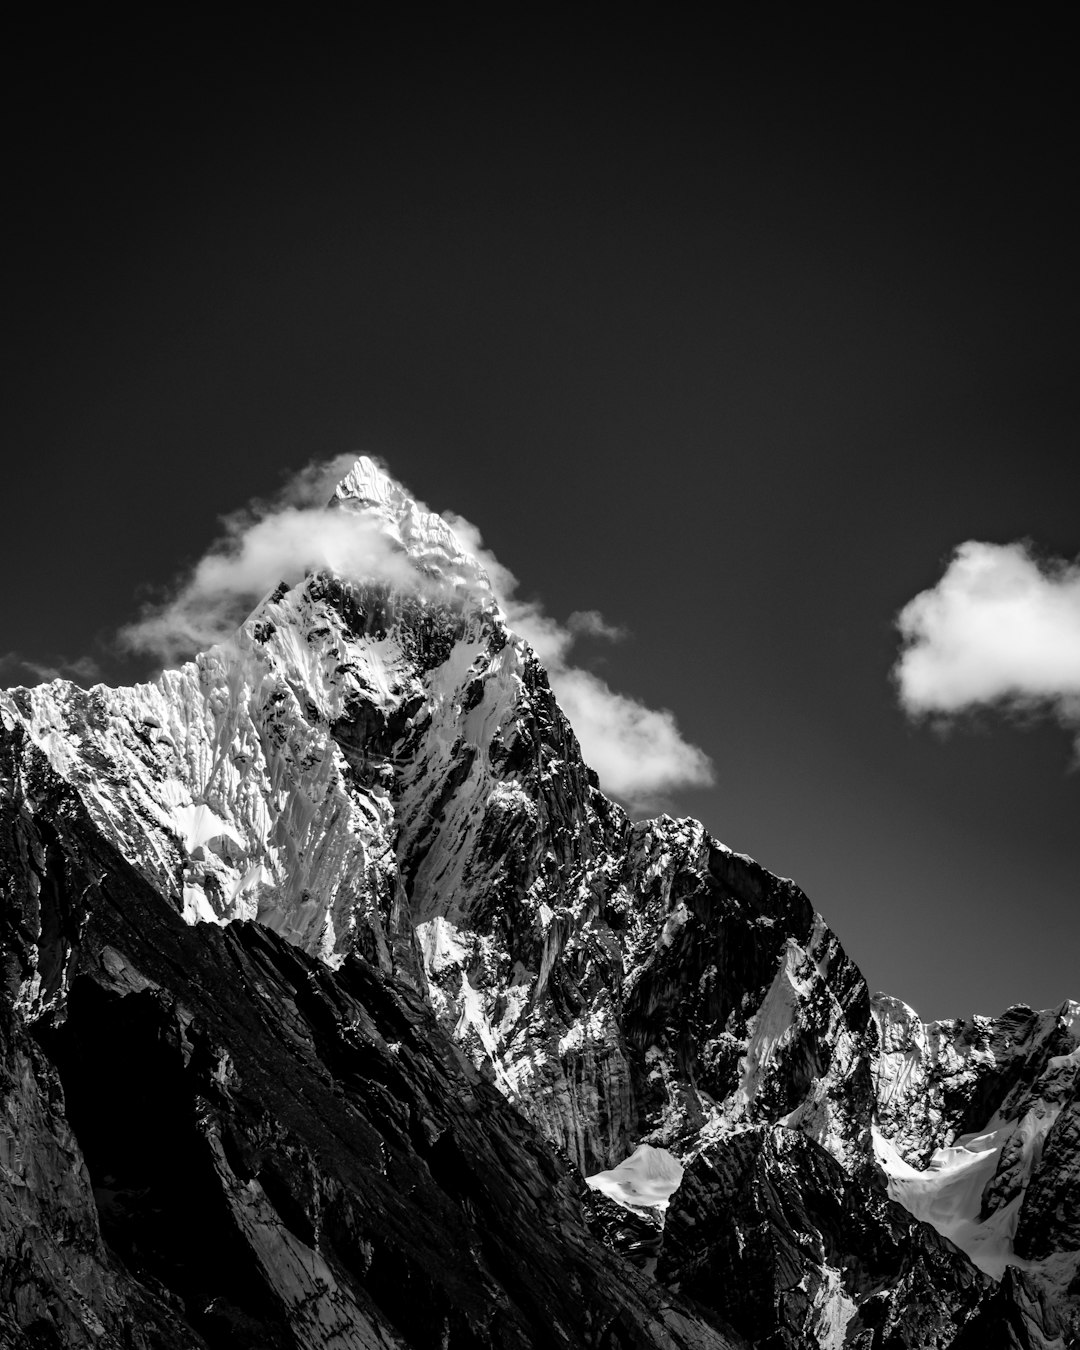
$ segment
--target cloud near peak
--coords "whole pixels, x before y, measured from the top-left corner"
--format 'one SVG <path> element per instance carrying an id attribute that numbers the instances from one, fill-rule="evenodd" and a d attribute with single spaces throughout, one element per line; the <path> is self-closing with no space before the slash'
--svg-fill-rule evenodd
<path id="1" fill-rule="evenodd" d="M 604 789 L 636 809 L 652 809 L 669 793 L 680 788 L 709 786 L 715 781 L 713 767 L 706 753 L 683 738 L 672 711 L 653 708 L 613 689 L 596 674 L 571 662 L 570 653 L 580 636 L 615 641 L 625 638 L 625 630 L 609 623 L 597 610 L 574 611 L 563 624 L 545 612 L 539 602 L 518 598 L 518 580 L 484 545 L 479 530 L 459 515 L 443 514 L 464 549 L 483 565 L 511 628 L 527 640 L 546 669 L 551 687 L 577 735 L 585 761 L 595 770 Z"/>
<path id="2" fill-rule="evenodd" d="M 86 687 L 101 680 L 102 672 L 98 662 L 91 656 L 85 655 L 70 659 L 60 656 L 50 661 L 41 661 L 26 657 L 16 650 L 0 654 L 0 677 L 6 679 L 10 676 L 30 675 L 35 683 L 48 682 L 61 679 L 67 679 Z"/>
<path id="3" fill-rule="evenodd" d="M 291 477 L 272 499 L 253 499 L 248 505 L 221 518 L 221 534 L 187 573 L 178 579 L 165 599 L 146 605 L 139 619 L 119 630 L 120 643 L 131 650 L 149 652 L 170 665 L 229 637 L 259 601 L 281 581 L 294 585 L 310 570 L 325 569 L 344 576 L 362 577 L 407 587 L 421 583 L 409 559 L 374 524 L 327 505 L 335 486 L 356 460 L 348 454 L 323 463 L 312 463 Z"/>
<path id="4" fill-rule="evenodd" d="M 1060 559 L 1039 559 L 1025 541 L 1004 545 L 969 540 L 957 547 L 939 583 L 910 600 L 896 620 L 905 645 L 894 671 L 901 703 L 908 715 L 954 716 L 981 705 L 1016 712 L 1047 711 L 1072 730 L 1080 731 L 1080 564 Z"/>
<path id="5" fill-rule="evenodd" d="M 355 456 L 343 456 L 328 462 L 306 466 L 271 499 L 257 500 L 222 519 L 222 533 L 164 599 L 145 608 L 140 618 L 120 631 L 120 641 L 130 649 L 148 651 L 170 665 L 230 636 L 254 606 L 282 580 L 294 585 L 310 570 L 328 570 L 354 579 L 375 580 L 410 589 L 431 584 L 377 525 L 353 513 L 326 506 L 335 486 L 353 465 Z M 595 673 L 571 663 L 571 651 L 580 639 L 616 641 L 626 635 L 596 610 L 576 611 L 563 623 L 550 616 L 538 601 L 520 599 L 517 579 L 484 545 L 479 531 L 461 516 L 442 513 L 463 549 L 483 566 L 511 627 L 528 641 L 547 670 L 552 689 L 575 729 L 586 762 L 595 769 L 604 788 L 634 808 L 649 809 L 679 788 L 708 786 L 714 779 L 709 757 L 684 739 L 670 710 L 652 708 L 613 689 Z"/>

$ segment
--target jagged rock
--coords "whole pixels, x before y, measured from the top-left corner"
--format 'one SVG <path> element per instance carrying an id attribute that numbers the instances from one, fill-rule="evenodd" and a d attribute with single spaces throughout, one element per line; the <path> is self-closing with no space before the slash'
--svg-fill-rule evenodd
<path id="1" fill-rule="evenodd" d="M 636 1266 L 650 1274 L 655 1271 L 658 1256 L 662 1248 L 664 1227 L 663 1216 L 656 1207 L 631 1209 L 602 1194 L 593 1192 L 585 1199 L 585 1212 L 589 1228 L 610 1248 L 623 1254 Z"/>
<path id="2" fill-rule="evenodd" d="M 336 507 L 385 537 L 397 580 L 315 574 L 273 591 L 231 640 L 141 686 L 84 691 L 64 681 L 0 694 L 6 1099 L 11 1216 L 0 1223 L 0 1288 L 22 1291 L 4 1332 L 80 1345 L 71 1327 L 100 1318 L 102 1344 L 308 1345 L 733 1345 L 972 1346 L 973 1328 L 1007 1324 L 1031 1348 L 1074 1333 L 1076 1304 L 1076 1065 L 1080 1005 L 924 1026 L 906 1004 L 876 997 L 800 889 L 724 846 L 695 821 L 632 821 L 601 793 L 533 652 L 507 625 L 482 569 L 444 524 L 363 459 L 334 494 Z M 619 1163 L 639 1143 L 672 1150 L 688 1169 L 661 1240 L 656 1215 L 610 1210 L 579 1179 Z M 975 1246 L 993 1234 L 995 1285 L 885 1195 Z M 980 1184 L 942 1214 L 941 1149 Z M 33 1232 L 33 1277 L 18 1233 Z"/>
<path id="3" fill-rule="evenodd" d="M 681 1183 L 684 1168 L 669 1151 L 641 1143 L 630 1157 L 614 1168 L 586 1178 L 591 1194 L 586 1202 L 590 1227 L 613 1249 L 621 1252 L 649 1274 L 654 1273 L 657 1258 L 662 1246 L 665 1217 L 670 1197 Z"/>
<path id="4" fill-rule="evenodd" d="M 1080 1006 L 1073 1002 L 1040 1013 L 1023 1006 L 1012 1007 L 999 1017 L 936 1023 L 925 1028 L 907 1006 L 879 995 L 874 1001 L 885 1050 L 878 1062 L 878 1150 L 889 1179 L 889 1193 L 956 1243 L 983 1269 L 1001 1281 L 1015 1305 L 1005 1320 L 1021 1329 L 1009 1333 L 1021 1338 L 1001 1344 L 1064 1345 L 1061 1335 L 1080 1338 L 1080 1213 L 1076 1196 L 1080 1151 L 1076 1114 L 1077 1085 L 1080 1080 Z"/>
<path id="5" fill-rule="evenodd" d="M 1074 1311 L 1062 1306 L 1059 1296 L 1051 1285 L 1014 1266 L 1005 1271 L 1001 1282 L 964 1329 L 951 1350 L 1074 1350 L 1080 1342 L 1080 1335 Z"/>
<path id="6" fill-rule="evenodd" d="M 684 1143 L 703 1130 L 712 1135 L 745 1124 L 772 1121 L 795 1125 L 854 1167 L 869 1165 L 870 1059 L 874 1039 L 866 983 L 800 889 L 711 840 L 697 823 L 662 820 L 635 828 L 632 884 L 643 892 L 641 935 L 632 943 L 625 984 L 623 1026 L 636 1055 L 638 1096 L 645 1108 L 643 1125 L 659 1143 Z"/>
<path id="7" fill-rule="evenodd" d="M 1080 1025 L 1080 1004 L 1067 1001 L 1059 1008 L 1038 1013 L 1021 1004 L 994 1018 L 980 1016 L 922 1024 L 914 1010 L 896 999 L 877 993 L 872 1001 L 882 1047 L 876 1066 L 877 1121 L 883 1133 L 903 1157 L 913 1164 L 925 1164 L 936 1149 L 951 1144 L 957 1136 L 978 1131 L 998 1112 L 1011 1116 L 1023 1114 L 1025 1097 L 1038 1096 L 1033 1086 L 1051 1060 L 1074 1050 Z"/>
<path id="8" fill-rule="evenodd" d="M 76 1159 L 76 1174 L 41 1219 L 44 1252 L 77 1234 L 87 1247 L 77 1283 L 86 1303 L 57 1313 L 55 1289 L 42 1305 L 16 1297 L 15 1320 L 26 1331 L 40 1324 L 40 1345 L 65 1345 L 70 1323 L 111 1298 L 125 1334 L 103 1344 L 332 1347 L 581 1345 L 723 1347 L 728 1344 L 589 1236 L 575 1179 L 525 1120 L 453 1045 L 422 996 L 356 955 L 332 970 L 257 923 L 187 926 L 101 836 L 70 791 L 41 765 L 35 806 L 54 822 L 53 856 L 79 917 L 80 938 L 65 963 L 66 999 L 36 1021 L 35 1035 L 54 1067 L 22 1090 L 21 1149 L 61 1188 Z M 8 885 L 43 850 L 34 815 L 18 800 L 2 822 Z M 157 1290 L 168 1335 L 137 1325 Z M 58 1099 L 57 1074 L 84 1167 L 49 1092 Z M 43 951 L 49 939 L 41 928 L 27 931 L 28 946 Z M 116 1265 L 118 1295 L 106 1283 Z"/>
<path id="9" fill-rule="evenodd" d="M 887 1199 L 876 1181 L 855 1178 L 827 1152 L 798 1130 L 773 1126 L 746 1129 L 707 1146 L 688 1167 L 682 1186 L 670 1205 L 659 1278 L 735 1328 L 763 1350 L 798 1350 L 802 1346 L 907 1347 L 918 1350 L 949 1346 L 979 1306 L 991 1286 L 954 1248 Z"/>
<path id="10" fill-rule="evenodd" d="M 1045 1260 L 1055 1252 L 1068 1251 L 1080 1252 L 1080 1084 L 1074 1062 L 1071 1092 L 1047 1132 L 1043 1143 L 1039 1168 L 1027 1185 L 1023 1206 L 1018 1223 L 1015 1246 L 1019 1255 L 1030 1260 Z"/>
<path id="11" fill-rule="evenodd" d="M 4 1103 L 0 1121 L 0 1345 L 27 1350 L 61 1350 L 100 1346 L 105 1350 L 179 1350 L 201 1345 L 170 1296 L 163 1290 L 137 1283 L 108 1248 L 101 1235 L 96 1198 L 77 1138 L 66 1115 L 64 1096 L 56 1071 L 8 1009 L 0 1008 L 0 1089 Z"/>

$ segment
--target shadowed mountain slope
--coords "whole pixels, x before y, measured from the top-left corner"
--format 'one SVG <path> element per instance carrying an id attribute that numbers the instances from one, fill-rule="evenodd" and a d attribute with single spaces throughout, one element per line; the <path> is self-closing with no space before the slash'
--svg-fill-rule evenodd
<path id="1" fill-rule="evenodd" d="M 870 1348 L 972 1346 L 979 1327 L 1007 1325 L 1015 1347 L 1065 1347 L 1077 1329 L 1077 1006 L 926 1027 L 898 1000 L 876 996 L 800 889 L 726 847 L 693 820 L 633 821 L 601 792 L 531 647 L 509 627 L 484 572 L 445 526 L 366 459 L 339 485 L 334 508 L 393 558 L 393 577 L 314 573 L 274 589 L 232 639 L 141 686 L 85 691 L 64 681 L 0 694 L 4 812 L 0 859 L 5 966 L 5 1208 L 0 1257 L 9 1338 L 38 1344 L 347 1346 L 648 1345 Z M 672 1153 L 686 1172 L 667 1209 L 589 1192 L 582 1178 L 618 1164 L 642 1143 Z"/>

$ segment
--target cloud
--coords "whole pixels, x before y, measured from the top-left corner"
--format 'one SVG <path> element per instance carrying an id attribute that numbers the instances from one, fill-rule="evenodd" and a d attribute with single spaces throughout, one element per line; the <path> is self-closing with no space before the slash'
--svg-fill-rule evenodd
<path id="1" fill-rule="evenodd" d="M 341 575 L 378 580 L 409 589 L 423 583 L 407 556 L 373 523 L 326 504 L 337 482 L 356 460 L 350 455 L 323 464 L 313 464 L 301 471 L 273 499 L 253 501 L 245 508 L 222 518 L 223 535 L 176 585 L 169 599 L 147 606 L 139 620 L 120 630 L 121 643 L 131 649 L 150 652 L 171 664 L 230 636 L 258 601 L 282 581 L 295 585 L 310 570 L 328 569 Z"/>
<path id="2" fill-rule="evenodd" d="M 147 607 L 138 621 L 121 630 L 121 641 L 131 649 L 148 651 L 170 664 L 229 637 L 262 598 L 280 582 L 296 583 L 310 570 L 329 569 L 343 576 L 384 581 L 399 587 L 425 589 L 433 584 L 385 534 L 378 522 L 326 505 L 338 481 L 351 469 L 356 457 L 345 456 L 301 470 L 273 498 L 255 501 L 222 519 L 222 535 L 176 584 L 170 597 Z M 605 789 L 637 808 L 652 805 L 677 788 L 711 784 L 714 772 L 704 753 L 684 740 L 670 711 L 652 708 L 615 691 L 596 674 L 571 664 L 570 653 L 580 639 L 617 641 L 625 634 L 595 610 L 574 611 L 563 624 L 549 615 L 538 601 L 520 599 L 517 579 L 484 545 L 479 531 L 464 518 L 445 512 L 443 516 L 462 548 L 483 567 L 512 628 L 528 641 L 548 672 L 552 688 L 571 721 L 587 762 L 596 770 Z"/>
<path id="3" fill-rule="evenodd" d="M 96 660 L 88 655 L 75 658 L 57 657 L 50 662 L 40 662 L 23 656 L 17 651 L 0 654 L 0 676 L 32 675 L 34 683 L 45 683 L 60 679 L 67 679 L 86 687 L 101 680 L 102 672 Z"/>
<path id="4" fill-rule="evenodd" d="M 458 515 L 443 513 L 461 546 L 483 565 L 511 628 L 527 640 L 546 669 L 551 687 L 575 731 L 585 760 L 596 772 L 604 789 L 636 809 L 650 809 L 677 788 L 710 786 L 715 776 L 708 756 L 683 738 L 673 713 L 666 709 L 655 709 L 616 691 L 592 672 L 573 665 L 568 658 L 579 635 L 619 641 L 626 631 L 607 622 L 597 610 L 574 611 L 563 625 L 546 613 L 539 602 L 517 597 L 518 580 L 484 545 L 478 528 Z"/>
<path id="5" fill-rule="evenodd" d="M 954 716 L 978 706 L 996 706 L 1008 712 L 1049 712 L 1072 729 L 1080 728 L 1080 564 L 1059 559 L 1039 559 L 1025 542 L 998 545 L 969 540 L 958 547 L 938 584 L 909 601 L 896 620 L 905 645 L 894 672 L 902 705 L 908 714 Z"/>
<path id="6" fill-rule="evenodd" d="M 649 807 L 678 787 L 705 787 L 715 781 L 712 766 L 704 752 L 687 742 L 680 733 L 673 713 L 666 709 L 654 709 L 616 691 L 590 671 L 565 665 L 548 672 L 552 687 L 579 740 L 585 760 L 596 771 L 604 789 L 635 806 Z"/>
<path id="7" fill-rule="evenodd" d="M 620 626 L 609 624 L 597 610 L 575 611 L 568 616 L 567 627 L 573 634 L 600 638 L 610 641 L 620 641 L 627 636 L 626 630 Z"/>

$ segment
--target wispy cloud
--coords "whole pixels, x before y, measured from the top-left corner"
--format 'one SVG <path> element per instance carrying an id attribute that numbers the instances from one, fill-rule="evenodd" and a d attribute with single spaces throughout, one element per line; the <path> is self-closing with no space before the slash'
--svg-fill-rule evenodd
<path id="1" fill-rule="evenodd" d="M 586 762 L 596 771 L 604 789 L 636 809 L 651 809 L 677 788 L 710 786 L 715 777 L 708 755 L 684 739 L 671 710 L 655 709 L 613 689 L 596 674 L 572 663 L 569 655 L 581 635 L 613 641 L 624 638 L 626 631 L 607 622 L 597 610 L 574 611 L 564 624 L 547 614 L 539 602 L 518 597 L 518 580 L 484 545 L 479 529 L 458 515 L 443 514 L 464 549 L 483 565 L 511 627 L 527 640 L 546 668 L 553 691 L 575 730 Z"/>
<path id="2" fill-rule="evenodd" d="M 28 675 L 34 683 L 44 683 L 59 679 L 68 679 L 85 687 L 101 680 L 102 674 L 99 664 L 94 658 L 87 655 L 74 658 L 57 657 L 50 661 L 40 661 L 27 657 L 16 651 L 0 654 L 0 679 L 25 679 Z"/>
<path id="3" fill-rule="evenodd" d="M 905 645 L 894 672 L 902 705 L 909 715 L 951 717 L 978 706 L 992 706 L 1026 715 L 1041 711 L 1055 716 L 1072 731 L 1080 730 L 1080 563 L 1037 557 L 1029 543 L 995 544 L 968 540 L 957 548 L 939 583 L 910 600 L 896 619 Z"/>
<path id="4" fill-rule="evenodd" d="M 610 624 L 599 611 L 595 610 L 573 611 L 568 617 L 566 626 L 574 635 L 589 636 L 615 642 L 620 641 L 627 636 L 626 630 L 618 625 Z"/>

